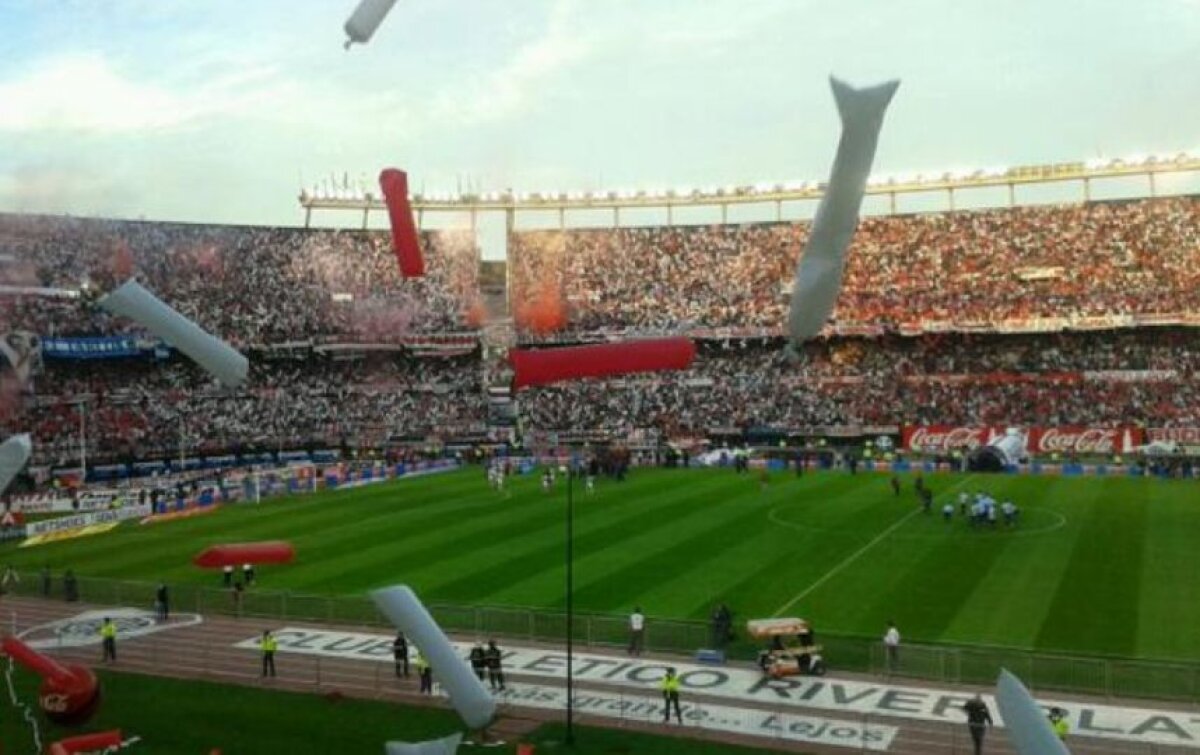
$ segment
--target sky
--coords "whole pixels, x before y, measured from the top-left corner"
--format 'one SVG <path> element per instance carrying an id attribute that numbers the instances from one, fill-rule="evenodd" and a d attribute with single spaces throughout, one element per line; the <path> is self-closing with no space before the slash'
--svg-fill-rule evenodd
<path id="1" fill-rule="evenodd" d="M 574 0 L 399 0 L 368 44 L 344 50 L 342 25 L 355 6 L 352 0 L 0 0 L 0 210 L 244 224 L 300 225 L 299 188 L 332 176 L 371 183 L 385 165 L 405 168 L 414 190 L 584 190 L 729 185 L 825 177 L 839 129 L 827 82 L 831 72 L 858 85 L 899 77 L 902 85 L 888 113 L 875 164 L 877 173 L 912 173 L 1200 149 L 1200 0 Z M 357 217 L 318 217 L 321 223 L 355 224 Z M 431 224 L 462 224 L 462 217 L 446 217 Z"/>

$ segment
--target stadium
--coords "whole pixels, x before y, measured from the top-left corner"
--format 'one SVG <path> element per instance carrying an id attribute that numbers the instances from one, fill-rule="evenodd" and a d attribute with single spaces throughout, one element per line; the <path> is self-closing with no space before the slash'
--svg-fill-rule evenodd
<path id="1" fill-rule="evenodd" d="M 4 752 L 272 752 L 455 751 L 437 738 L 467 734 L 460 751 L 617 753 L 967 753 L 985 751 L 1027 754 L 1022 738 L 1040 727 L 1066 737 L 1061 752 L 1173 754 L 1196 750 L 1200 693 L 1200 522 L 1195 513 L 1200 437 L 1200 152 L 1170 148 L 1162 154 L 863 177 L 834 307 L 816 335 L 798 339 L 791 324 L 809 289 L 797 260 L 819 253 L 842 175 L 718 188 L 438 191 L 338 178 L 303 187 L 286 220 L 138 219 L 0 203 L 0 489 L 0 605 L 8 695 L 0 730 Z M 453 660 L 442 661 L 379 597 L 399 584 L 410 587 Z M 1023 725 L 996 684 L 1006 670 L 1030 691 L 1035 722 Z M 463 703 L 477 692 L 488 699 L 487 725 L 471 725 Z M 87 678 L 84 708 L 54 685 Z M 991 710 L 986 731 L 969 706 L 979 692 Z M 108 731 L 105 744 L 67 745 L 71 736 Z M 244 365 L 234 381 L 213 364 L 227 358 Z M 344 30 L 356 43 L 370 40 L 353 15 Z M 497 642 L 495 665 L 468 659 Z"/>

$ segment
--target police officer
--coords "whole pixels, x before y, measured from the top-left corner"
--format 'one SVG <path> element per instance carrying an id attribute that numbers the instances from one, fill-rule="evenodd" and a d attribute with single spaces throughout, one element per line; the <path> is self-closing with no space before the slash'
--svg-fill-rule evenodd
<path id="1" fill-rule="evenodd" d="M 682 724 L 682 719 L 679 698 L 679 692 L 681 684 L 674 668 L 668 668 L 666 674 L 660 682 L 660 688 L 662 692 L 664 701 L 663 722 L 668 723 L 670 719 L 670 713 L 673 706 L 678 724 Z"/>
<path id="2" fill-rule="evenodd" d="M 393 651 L 395 667 L 395 674 L 398 678 L 402 676 L 406 678 L 409 676 L 409 668 L 408 645 L 407 640 L 403 632 L 398 632 L 396 637 L 393 642 Z"/>
<path id="3" fill-rule="evenodd" d="M 986 729 L 993 724 L 989 710 L 978 693 L 975 697 L 965 703 L 963 709 L 967 716 L 969 729 L 974 745 L 974 755 L 981 755 Z"/>
<path id="4" fill-rule="evenodd" d="M 111 618 L 105 617 L 99 631 L 102 638 L 103 653 L 102 660 L 105 662 L 116 661 L 116 651 L 115 647 L 116 631 L 116 627 Z"/>
<path id="5" fill-rule="evenodd" d="M 482 682 L 485 677 L 485 671 L 487 664 L 486 652 L 481 643 L 477 642 L 469 653 L 469 662 L 477 678 Z"/>
<path id="6" fill-rule="evenodd" d="M 488 646 L 484 652 L 484 657 L 488 673 L 489 684 L 493 690 L 505 691 L 505 684 L 502 666 L 502 654 L 494 640 L 489 640 Z"/>
<path id="7" fill-rule="evenodd" d="M 269 630 L 264 630 L 262 637 L 259 643 L 262 651 L 262 677 L 275 677 L 276 675 L 274 656 L 277 650 L 277 641 Z"/>

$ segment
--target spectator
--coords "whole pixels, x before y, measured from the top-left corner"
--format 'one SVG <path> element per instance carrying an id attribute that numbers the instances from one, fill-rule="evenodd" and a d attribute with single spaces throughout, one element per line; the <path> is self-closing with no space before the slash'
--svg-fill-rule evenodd
<path id="1" fill-rule="evenodd" d="M 887 668 L 889 673 L 893 673 L 897 670 L 899 662 L 899 649 L 901 641 L 901 637 L 899 632 L 893 621 L 889 621 L 887 630 L 883 638 L 883 642 L 885 646 L 887 661 Z"/>
<path id="2" fill-rule="evenodd" d="M 640 607 L 635 607 L 629 618 L 629 623 L 630 639 L 627 651 L 629 655 L 637 657 L 641 655 L 644 645 L 645 616 L 642 613 Z"/>

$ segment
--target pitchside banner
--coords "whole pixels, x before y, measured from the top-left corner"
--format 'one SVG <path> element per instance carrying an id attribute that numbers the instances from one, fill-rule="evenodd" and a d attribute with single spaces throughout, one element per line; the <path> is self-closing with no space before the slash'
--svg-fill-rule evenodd
<path id="1" fill-rule="evenodd" d="M 1176 428 L 1150 428 L 1147 432 L 1147 439 L 1151 442 L 1173 442 L 1187 446 L 1200 446 L 1200 427 L 1178 427 Z"/>
<path id="2" fill-rule="evenodd" d="M 670 662 L 679 674 L 688 724 L 741 734 L 886 752 L 899 730 L 883 722 L 907 719 L 963 726 L 962 706 L 970 698 L 970 691 L 899 685 L 877 681 L 828 677 L 790 677 L 773 681 L 753 668 L 703 666 L 692 663 Z M 594 715 L 662 721 L 658 685 L 668 666 L 662 661 L 576 652 L 573 669 L 574 679 L 601 688 L 576 691 L 576 706 Z M 1066 710 L 1075 736 L 1137 743 L 1192 746 L 1200 739 L 1200 717 L 1186 711 L 1130 707 L 1092 702 L 1040 699 L 1042 705 Z M 281 653 L 392 663 L 392 635 L 322 630 L 289 626 L 274 631 Z M 546 686 L 565 679 L 566 655 L 545 649 L 516 647 L 503 652 L 505 671 L 536 683 L 514 685 L 500 700 L 516 705 L 560 709 L 566 705 L 561 686 Z M 234 644 L 236 648 L 258 652 L 257 635 Z M 465 660 L 470 645 L 454 643 Z M 993 698 L 983 696 L 993 713 L 998 709 Z M 721 701 L 712 705 L 698 701 L 700 696 Z"/>
<path id="3" fill-rule="evenodd" d="M 151 513 L 149 505 L 129 505 L 121 508 L 87 513 L 29 523 L 26 526 L 26 532 L 29 537 L 68 530 L 77 529 L 99 524 L 116 523 L 128 519 L 145 517 Z"/>
<path id="4" fill-rule="evenodd" d="M 1082 426 L 1046 427 L 1025 428 L 1027 437 L 1026 448 L 1030 455 L 1107 455 L 1129 453 L 1144 443 L 1144 430 L 1129 426 L 1113 428 L 1097 428 Z M 1002 426 L 965 426 L 943 425 L 913 426 L 907 425 L 902 428 L 902 448 L 907 451 L 934 454 L 948 454 L 955 451 L 968 452 L 1005 436 L 1006 428 Z"/>

